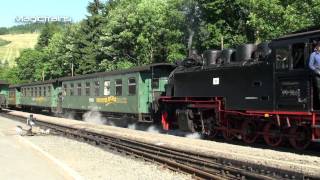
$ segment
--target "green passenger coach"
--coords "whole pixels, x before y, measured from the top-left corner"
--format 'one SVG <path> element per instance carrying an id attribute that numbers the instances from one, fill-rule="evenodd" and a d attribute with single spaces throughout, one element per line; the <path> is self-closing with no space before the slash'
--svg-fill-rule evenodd
<path id="1" fill-rule="evenodd" d="M 19 101 L 21 108 L 26 109 L 38 110 L 43 110 L 45 109 L 51 111 L 57 111 L 58 105 L 58 95 L 60 90 L 59 83 L 57 80 L 48 80 L 50 81 L 45 81 L 32 83 L 24 84 L 19 85 L 20 95 L 20 99 Z"/>
<path id="2" fill-rule="evenodd" d="M 153 107 L 156 103 L 154 103 L 158 96 L 162 94 L 165 90 L 165 84 L 167 83 L 168 77 L 173 68 L 172 64 L 160 63 L 123 70 L 106 72 L 70 77 L 61 78 L 58 80 L 62 82 L 62 110 L 67 111 L 83 112 L 89 110 L 98 111 L 108 118 L 125 118 L 125 120 L 129 120 L 144 122 L 149 122 L 153 121 L 152 116 L 155 112 L 152 111 Z"/>
<path id="3" fill-rule="evenodd" d="M 11 85 L 9 86 L 9 90 L 8 107 L 11 108 L 18 108 L 22 107 L 20 105 L 20 97 L 21 95 L 20 90 L 20 86 L 18 85 Z"/>
<path id="4" fill-rule="evenodd" d="M 8 104 L 7 100 L 9 96 L 9 84 L 5 81 L 0 80 L 0 107 L 7 107 Z"/>

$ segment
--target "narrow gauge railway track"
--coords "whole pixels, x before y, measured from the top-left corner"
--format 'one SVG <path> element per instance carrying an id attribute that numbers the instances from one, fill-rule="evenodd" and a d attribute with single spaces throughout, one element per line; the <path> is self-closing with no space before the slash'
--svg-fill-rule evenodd
<path id="1" fill-rule="evenodd" d="M 86 141 L 87 142 L 93 142 L 97 145 L 110 150 L 141 158 L 147 161 L 155 162 L 166 166 L 170 169 L 187 173 L 192 174 L 194 178 L 201 179 L 319 179 L 319 177 L 308 177 L 301 173 L 273 168 L 224 158 L 202 155 L 167 147 L 135 141 L 128 139 L 115 137 L 88 131 L 84 129 L 79 129 L 36 120 L 36 124 L 41 127 L 49 128 L 58 133 L 65 136 Z M 20 121 L 25 122 L 25 119 L 17 116 L 6 114 L 3 116 L 13 118 Z"/>

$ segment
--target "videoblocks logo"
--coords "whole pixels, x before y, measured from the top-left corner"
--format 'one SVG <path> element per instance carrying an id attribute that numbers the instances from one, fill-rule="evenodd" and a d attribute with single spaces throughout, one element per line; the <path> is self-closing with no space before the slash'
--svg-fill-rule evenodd
<path id="1" fill-rule="evenodd" d="M 56 22 L 71 23 L 72 22 L 72 18 L 68 16 L 18 16 L 15 18 L 15 22 L 20 23 L 41 23 L 52 22 Z"/>

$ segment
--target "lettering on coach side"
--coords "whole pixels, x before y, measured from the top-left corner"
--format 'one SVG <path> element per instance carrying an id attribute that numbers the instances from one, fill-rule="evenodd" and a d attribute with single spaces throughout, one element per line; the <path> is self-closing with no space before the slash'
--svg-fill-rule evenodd
<path id="1" fill-rule="evenodd" d="M 96 100 L 96 103 L 108 104 L 115 103 L 121 103 L 125 104 L 127 103 L 127 99 L 126 98 L 122 98 L 114 96 L 110 96 L 106 97 L 98 98 L 94 99 Z"/>

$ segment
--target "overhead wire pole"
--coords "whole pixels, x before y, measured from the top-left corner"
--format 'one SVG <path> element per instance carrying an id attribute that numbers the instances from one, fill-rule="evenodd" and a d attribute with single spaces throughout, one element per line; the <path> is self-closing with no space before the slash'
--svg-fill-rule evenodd
<path id="1" fill-rule="evenodd" d="M 71 66 L 71 74 L 73 78 L 74 75 L 74 63 L 72 61 Z"/>
<path id="2" fill-rule="evenodd" d="M 221 36 L 221 50 L 225 49 L 224 48 L 224 38 L 225 37 Z"/>

